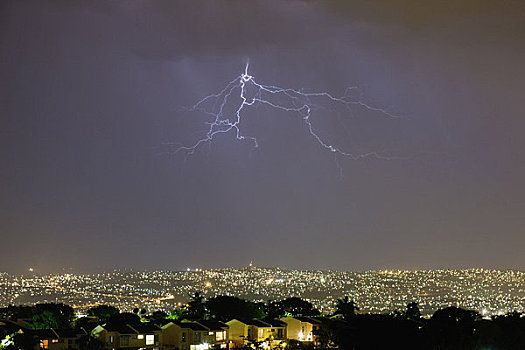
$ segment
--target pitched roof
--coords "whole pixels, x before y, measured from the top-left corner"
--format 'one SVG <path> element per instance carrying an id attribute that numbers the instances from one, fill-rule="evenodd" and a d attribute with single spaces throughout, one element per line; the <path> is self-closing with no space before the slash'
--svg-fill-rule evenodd
<path id="1" fill-rule="evenodd" d="M 180 327 L 185 328 L 187 328 L 196 331 L 208 331 L 208 328 L 196 322 L 183 322 L 179 323 Z"/>
<path id="2" fill-rule="evenodd" d="M 37 330 L 27 330 L 23 332 L 27 334 L 31 334 L 41 339 L 55 339 L 59 338 L 58 334 L 57 334 L 51 329 L 41 329 Z"/>
<path id="3" fill-rule="evenodd" d="M 197 323 L 198 323 L 209 329 L 211 331 L 222 331 L 224 327 L 225 328 L 228 328 L 228 325 L 222 322 L 214 320 L 203 320 L 201 321 L 197 321 Z"/>
<path id="4" fill-rule="evenodd" d="M 271 327 L 271 325 L 263 321 L 257 319 L 245 320 L 244 319 L 240 321 L 248 325 L 250 325 L 258 327 Z"/>
<path id="5" fill-rule="evenodd" d="M 298 320 L 302 322 L 314 324 L 322 324 L 322 320 L 311 317 L 303 316 L 297 316 L 295 317 L 291 317 Z"/>
<path id="6" fill-rule="evenodd" d="M 67 329 L 53 329 L 53 330 L 59 337 L 60 338 L 76 338 L 82 335 L 86 335 L 87 334 L 85 330 L 79 329 L 69 328 Z"/>
<path id="7" fill-rule="evenodd" d="M 112 332 L 117 332 L 121 334 L 137 334 L 137 332 L 132 328 L 128 326 L 130 325 L 124 324 L 106 324 L 102 326 L 105 330 Z"/>
<path id="8" fill-rule="evenodd" d="M 277 319 L 264 319 L 261 321 L 263 321 L 268 324 L 272 326 L 273 327 L 286 327 L 287 325 L 286 323 Z"/>
<path id="9" fill-rule="evenodd" d="M 9 320 L 0 320 L 0 330 L 5 330 L 9 333 L 13 333 L 21 329 L 23 330 L 28 329 L 28 328 L 21 325 L 13 321 Z"/>
<path id="10" fill-rule="evenodd" d="M 159 329 L 161 328 L 152 323 L 140 323 L 142 324 L 133 325 L 129 325 L 127 326 L 133 329 L 139 333 L 152 333 L 155 331 L 161 330 Z"/>

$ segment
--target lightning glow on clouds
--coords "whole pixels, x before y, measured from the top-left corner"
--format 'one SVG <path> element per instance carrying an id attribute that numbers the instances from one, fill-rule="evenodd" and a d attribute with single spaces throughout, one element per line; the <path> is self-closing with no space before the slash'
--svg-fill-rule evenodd
<path id="1" fill-rule="evenodd" d="M 375 107 L 355 97 L 356 87 L 347 88 L 343 96 L 337 97 L 327 92 L 306 92 L 291 88 L 283 88 L 278 86 L 261 84 L 256 81 L 254 76 L 249 74 L 249 63 L 247 63 L 243 72 L 224 87 L 220 92 L 206 96 L 193 105 L 189 110 L 195 112 L 201 112 L 211 116 L 211 121 L 207 122 L 207 131 L 205 135 L 192 144 L 178 147 L 171 153 L 185 152 L 189 155 L 194 154 L 202 145 L 210 142 L 220 135 L 232 133 L 236 139 L 251 142 L 255 148 L 260 147 L 256 137 L 243 133 L 241 122 L 246 118 L 246 110 L 259 104 L 268 106 L 279 110 L 297 114 L 303 121 L 309 134 L 321 147 L 335 154 L 356 160 L 370 157 L 389 160 L 404 158 L 400 157 L 385 156 L 376 151 L 361 153 L 353 153 L 346 150 L 322 137 L 316 130 L 311 119 L 313 110 L 327 109 L 329 104 L 338 104 L 345 108 L 348 112 L 354 114 L 358 108 L 363 112 L 374 112 L 387 118 L 403 118 L 382 108 Z M 318 102 L 313 100 L 323 100 Z"/>

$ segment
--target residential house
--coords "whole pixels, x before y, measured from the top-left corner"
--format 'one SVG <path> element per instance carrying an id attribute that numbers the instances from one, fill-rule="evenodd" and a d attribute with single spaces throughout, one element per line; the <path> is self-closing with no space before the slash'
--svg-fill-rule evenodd
<path id="1" fill-rule="evenodd" d="M 206 342 L 209 341 L 208 328 L 196 322 L 186 321 L 179 323 L 181 329 L 181 335 L 180 350 L 202 350 L 209 349 L 209 343 Z"/>
<path id="2" fill-rule="evenodd" d="M 20 330 L 15 338 L 15 344 L 18 348 L 22 348 L 44 350 L 77 350 L 81 349 L 81 341 L 82 337 L 86 337 L 87 333 L 83 330 L 75 329 L 44 329 L 40 330 L 26 329 L 24 330 Z"/>
<path id="3" fill-rule="evenodd" d="M 205 342 L 213 349 L 223 349 L 228 348 L 229 340 L 229 329 L 228 325 L 222 322 L 213 320 L 205 320 L 196 322 L 200 324 L 208 329 L 208 332 L 205 338 Z"/>
<path id="4" fill-rule="evenodd" d="M 286 338 L 286 325 L 278 320 L 256 320 L 258 319 L 246 320 L 234 319 L 226 323 L 229 327 L 229 332 L 230 340 L 235 347 L 242 347 L 249 344 L 257 343 L 260 347 L 267 348 L 272 348 L 276 346 Z"/>
<path id="5" fill-rule="evenodd" d="M 143 323 L 141 324 L 107 324 L 95 327 L 91 333 L 94 337 L 102 341 L 106 348 L 115 349 L 135 348 L 150 349 L 159 349 L 159 338 L 162 331 L 160 327 L 150 323 Z"/>
<path id="6" fill-rule="evenodd" d="M 313 317 L 286 317 L 279 319 L 286 324 L 287 334 L 287 338 L 297 340 L 303 342 L 309 342 L 316 343 L 317 338 L 316 333 L 322 324 L 322 319 Z"/>

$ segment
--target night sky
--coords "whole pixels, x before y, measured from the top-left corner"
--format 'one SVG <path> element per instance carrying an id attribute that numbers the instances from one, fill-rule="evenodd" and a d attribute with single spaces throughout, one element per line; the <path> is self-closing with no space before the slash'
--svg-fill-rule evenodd
<path id="1" fill-rule="evenodd" d="M 0 270 L 14 273 L 28 270 L 90 272 L 116 268 L 167 269 L 241 267 L 252 261 L 258 266 L 354 270 L 389 268 L 525 268 L 525 95 L 525 8 L 522 1 L 431 1 L 409 0 L 357 1 L 1 1 L 0 11 Z M 245 111 L 244 133 L 257 137 L 260 146 L 236 140 L 233 133 L 221 134 L 189 156 L 184 152 L 173 153 L 174 144 L 191 145 L 204 135 L 211 116 L 187 110 L 201 98 L 219 91 L 242 72 L 248 59 L 252 76 L 260 83 L 342 95 L 347 87 L 357 86 L 362 101 L 402 117 L 392 118 L 359 108 L 346 111 L 321 107 L 311 116 L 318 133 L 354 154 L 377 152 L 391 160 L 369 157 L 358 160 L 337 156 L 316 144 L 299 115 L 261 106 Z"/>

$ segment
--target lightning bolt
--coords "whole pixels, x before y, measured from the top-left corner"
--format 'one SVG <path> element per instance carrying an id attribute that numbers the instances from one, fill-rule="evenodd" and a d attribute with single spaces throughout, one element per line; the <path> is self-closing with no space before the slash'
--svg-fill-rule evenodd
<path id="1" fill-rule="evenodd" d="M 312 124 L 311 116 L 312 110 L 324 108 L 324 106 L 314 103 L 314 99 L 323 98 L 333 103 L 341 105 L 352 113 L 355 107 L 378 113 L 389 118 L 403 118 L 389 112 L 385 109 L 372 106 L 352 96 L 352 92 L 358 88 L 354 87 L 347 88 L 343 96 L 336 97 L 327 92 L 305 92 L 295 89 L 261 84 L 256 81 L 255 77 L 249 74 L 249 62 L 247 62 L 244 71 L 238 76 L 227 84 L 220 92 L 206 96 L 193 105 L 189 110 L 202 112 L 211 116 L 211 122 L 207 123 L 208 127 L 205 136 L 188 146 L 179 146 L 173 153 L 184 151 L 189 155 L 193 154 L 204 144 L 211 142 L 220 134 L 234 133 L 236 140 L 251 142 L 255 148 L 260 147 L 256 137 L 243 134 L 241 127 L 241 123 L 243 119 L 245 110 L 258 104 L 266 105 L 272 108 L 288 112 L 295 113 L 300 116 L 312 138 L 323 148 L 337 155 L 348 157 L 355 160 L 371 157 L 389 160 L 406 158 L 385 156 L 377 152 L 372 152 L 356 154 L 347 151 L 321 137 Z M 234 111 L 227 113 L 226 108 Z"/>

